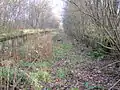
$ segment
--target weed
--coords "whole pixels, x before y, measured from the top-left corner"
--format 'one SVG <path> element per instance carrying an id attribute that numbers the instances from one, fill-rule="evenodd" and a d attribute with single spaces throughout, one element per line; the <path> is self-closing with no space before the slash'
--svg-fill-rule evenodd
<path id="1" fill-rule="evenodd" d="M 104 88 L 100 86 L 90 86 L 88 82 L 85 82 L 84 84 L 86 89 L 84 90 L 95 90 L 93 89 L 98 90 L 104 90 Z"/>
<path id="2" fill-rule="evenodd" d="M 24 68 L 28 67 L 35 68 L 44 68 L 51 67 L 51 62 L 44 60 L 46 61 L 38 61 L 33 63 L 26 61 L 21 60 L 19 64 L 20 66 L 20 67 Z"/>
<path id="3" fill-rule="evenodd" d="M 39 72 L 34 72 L 30 73 L 30 78 L 32 81 L 32 82 L 35 86 L 35 90 L 41 90 L 43 87 L 44 86 L 39 83 L 41 82 L 45 82 L 46 83 L 51 81 L 51 77 L 49 73 L 45 71 L 37 71 Z"/>
<path id="4" fill-rule="evenodd" d="M 44 67 L 42 68 L 46 67 L 50 67 L 51 66 L 51 62 L 47 61 L 43 61 L 41 62 L 36 62 L 35 65 L 37 67 Z"/>
<path id="5" fill-rule="evenodd" d="M 22 72 L 22 70 L 16 68 L 0 67 L 0 76 L 3 80 L 8 82 L 9 79 L 9 83 L 13 83 L 13 81 L 15 79 L 15 81 L 16 81 L 20 79 L 20 83 L 19 83 L 20 84 L 20 83 L 27 83 L 28 85 L 29 81 L 27 80 L 27 77 L 26 74 L 24 72 Z M 21 79 L 20 78 L 21 78 Z"/>
<path id="6" fill-rule="evenodd" d="M 70 90 L 80 90 L 77 88 L 73 88 Z"/>
<path id="7" fill-rule="evenodd" d="M 90 56 L 95 59 L 100 59 L 104 58 L 104 57 L 106 53 L 101 49 L 96 49 L 98 50 L 93 50 L 88 53 L 88 56 Z"/>
<path id="8" fill-rule="evenodd" d="M 26 54 L 25 46 L 21 46 L 18 50 L 19 53 L 21 58 L 25 58 Z"/>
<path id="9" fill-rule="evenodd" d="M 59 68 L 56 73 L 57 77 L 62 79 L 66 77 L 67 71 L 65 68 Z"/>
<path id="10" fill-rule="evenodd" d="M 61 44 L 59 45 L 54 47 L 53 50 L 53 55 L 56 60 L 60 60 L 65 57 L 67 53 L 71 50 L 72 46 L 71 44 Z"/>
<path id="11" fill-rule="evenodd" d="M 41 82 L 42 84 L 42 82 L 46 83 L 51 81 L 51 77 L 49 73 L 47 71 L 43 71 L 36 68 L 36 71 L 31 71 L 33 72 L 27 71 L 26 71 L 19 69 L 9 68 L 1 67 L 0 70 L 0 77 L 3 78 L 4 81 L 1 82 L 3 82 L 7 81 L 8 83 L 8 79 L 10 84 L 15 84 L 13 83 L 14 81 L 13 82 L 14 78 L 16 83 L 17 82 L 19 81 L 20 82 L 16 85 L 20 85 L 24 83 L 24 85 L 32 85 L 30 84 L 35 85 L 32 87 L 36 89 L 34 90 L 42 90 L 40 89 L 44 86 L 39 83 Z"/>
<path id="12" fill-rule="evenodd" d="M 21 60 L 19 63 L 20 67 L 26 68 L 24 67 L 30 67 L 34 66 L 35 63 L 33 63 Z"/>

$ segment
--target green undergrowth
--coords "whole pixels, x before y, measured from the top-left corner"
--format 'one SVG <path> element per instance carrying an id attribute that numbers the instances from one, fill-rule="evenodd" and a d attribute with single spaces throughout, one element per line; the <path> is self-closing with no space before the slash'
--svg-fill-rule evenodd
<path id="1" fill-rule="evenodd" d="M 39 83 L 47 83 L 51 81 L 51 75 L 46 71 L 39 71 L 37 72 L 31 72 L 30 74 L 30 78 L 32 82 L 31 82 L 34 86 L 35 90 L 42 90 L 43 87 L 45 87 L 41 84 Z"/>
<path id="2" fill-rule="evenodd" d="M 26 71 L 25 73 L 22 69 L 16 68 L 14 68 L 10 67 L 12 68 L 6 67 L 0 67 L 0 76 L 3 81 L 4 79 L 4 83 L 6 80 L 6 82 L 13 83 L 13 81 L 15 81 L 19 80 L 19 83 L 17 84 L 21 84 L 24 83 L 29 84 L 30 82 L 27 78 Z"/>
<path id="3" fill-rule="evenodd" d="M 59 68 L 56 73 L 56 76 L 61 79 L 64 79 L 66 77 L 68 70 L 65 68 Z"/>
<path id="4" fill-rule="evenodd" d="M 28 67 L 32 67 L 39 68 L 44 67 L 42 68 L 46 67 L 50 67 L 51 66 L 51 62 L 49 61 L 41 61 L 33 62 L 29 62 L 21 60 L 19 64 L 20 66 L 21 67 L 25 67 L 23 68 Z"/>
<path id="5" fill-rule="evenodd" d="M 44 70 L 42 70 L 38 68 L 31 69 L 33 70 L 31 71 L 32 70 L 27 70 L 27 68 L 23 70 L 23 66 L 22 68 L 14 68 L 10 67 L 12 68 L 4 67 L 0 67 L 0 75 L 2 82 L 7 82 L 8 84 L 8 81 L 11 85 L 15 85 L 16 82 L 17 83 L 17 87 L 22 86 L 20 85 L 24 84 L 24 88 L 25 88 L 30 85 L 32 85 L 34 89 L 35 90 L 42 90 L 43 85 L 40 83 L 47 83 L 51 81 L 51 74 L 48 72 Z M 24 66 L 26 66 L 25 64 Z M 15 83 L 13 83 L 14 81 Z"/>
<path id="6" fill-rule="evenodd" d="M 85 82 L 84 85 L 86 89 L 84 90 L 106 90 L 101 86 L 94 85 L 94 86 L 89 85 L 89 82 Z"/>
<path id="7" fill-rule="evenodd" d="M 94 50 L 93 50 L 87 53 L 89 54 L 86 54 L 94 59 L 103 59 L 106 54 L 106 53 L 103 49 L 99 48 Z"/>
<path id="8" fill-rule="evenodd" d="M 42 83 L 47 83 L 52 81 L 51 74 L 49 70 L 53 66 L 54 66 L 55 61 L 56 62 L 58 62 L 58 60 L 64 59 L 69 52 L 72 48 L 72 45 L 70 44 L 60 44 L 56 45 L 56 43 L 53 47 L 53 56 L 52 60 L 51 58 L 46 60 L 42 60 L 38 61 L 40 60 L 33 62 L 29 62 L 24 60 L 20 60 L 17 64 L 17 66 L 7 67 L 0 67 L 0 77 L 3 79 L 8 82 L 9 79 L 9 83 L 13 84 L 13 82 L 14 78 L 16 82 L 19 81 L 18 85 L 16 86 L 18 86 L 24 83 L 24 88 L 28 86 L 28 85 L 32 85 L 33 86 L 35 90 L 42 90 L 43 86 Z M 67 68 L 66 70 L 63 66 L 63 68 L 59 68 L 56 72 L 56 77 L 61 78 L 61 79 L 65 78 L 65 77 L 67 73 Z M 20 52 L 23 53 L 24 55 L 24 52 Z"/>
<path id="9" fill-rule="evenodd" d="M 66 58 L 65 57 L 69 52 L 72 48 L 72 45 L 70 44 L 58 44 L 60 45 L 55 45 L 53 49 L 53 56 L 55 60 L 61 60 L 62 58 Z"/>

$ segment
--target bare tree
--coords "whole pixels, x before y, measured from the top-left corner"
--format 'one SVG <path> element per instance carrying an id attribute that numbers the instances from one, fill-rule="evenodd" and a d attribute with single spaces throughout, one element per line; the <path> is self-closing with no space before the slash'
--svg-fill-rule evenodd
<path id="1" fill-rule="evenodd" d="M 88 45 L 90 45 L 93 47 L 99 46 L 98 45 L 98 44 L 103 47 L 109 49 L 116 50 L 120 52 L 120 44 L 119 37 L 120 39 L 119 28 L 120 22 L 119 1 L 117 0 L 82 0 L 68 0 L 67 2 L 68 4 L 65 11 L 64 18 L 64 25 L 66 32 L 68 32 L 70 36 L 73 36 L 77 41 L 81 41 L 81 40 Z M 93 43 L 94 41 L 94 45 Z"/>
<path id="2" fill-rule="evenodd" d="M 0 3 L 0 26 L 1 32 L 7 31 L 7 29 L 11 30 L 21 28 L 57 28 L 55 27 L 59 25 L 57 18 L 53 15 L 51 6 L 49 4 L 48 0 L 1 0 Z M 54 22 L 54 23 L 52 22 L 53 20 Z"/>

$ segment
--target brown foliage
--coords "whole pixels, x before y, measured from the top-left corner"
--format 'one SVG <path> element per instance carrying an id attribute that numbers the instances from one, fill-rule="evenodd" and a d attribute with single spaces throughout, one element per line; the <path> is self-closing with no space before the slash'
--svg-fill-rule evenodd
<path id="1" fill-rule="evenodd" d="M 52 54 L 52 37 L 50 33 L 42 33 L 44 34 L 39 34 L 31 36 L 28 37 L 28 43 L 27 41 L 28 47 L 28 52 L 35 54 L 37 54 L 37 55 L 41 57 L 39 58 L 46 58 L 51 56 Z"/>
<path id="2" fill-rule="evenodd" d="M 35 60 L 35 61 L 39 59 L 45 59 L 52 56 L 52 37 L 50 32 L 45 32 L 41 33 L 37 32 L 39 33 L 31 34 L 26 36 L 26 39 L 25 39 L 21 37 L 15 38 L 15 40 L 11 40 L 11 43 L 7 43 L 9 42 L 9 40 L 4 42 L 8 42 L 6 43 L 2 42 L 3 44 L 3 46 L 1 50 L 0 49 L 1 54 L 0 52 L 1 56 L 1 60 L 7 60 L 12 59 L 16 61 L 22 60 L 26 60 L 31 61 Z M 8 46 L 7 48 L 5 47 Z M 23 39 L 25 40 L 21 40 Z"/>
<path id="3" fill-rule="evenodd" d="M 93 40 L 95 43 L 96 44 L 101 43 L 98 45 L 101 45 L 108 49 L 109 48 L 113 48 L 111 49 L 120 52 L 120 32 L 120 17 L 119 1 L 117 0 L 68 0 L 67 3 L 67 5 L 64 16 L 64 26 L 66 33 L 72 38 L 77 40 L 75 41 L 81 42 L 79 43 L 86 41 L 86 37 L 88 43 L 84 43 L 92 47 L 96 45 L 92 45 L 91 46 Z M 105 44 L 108 42 L 103 43 L 104 41 L 102 40 L 106 39 L 106 41 L 111 41 L 108 43 L 113 43 L 113 46 L 109 46 Z M 90 42 L 91 44 L 89 44 L 89 40 Z"/>

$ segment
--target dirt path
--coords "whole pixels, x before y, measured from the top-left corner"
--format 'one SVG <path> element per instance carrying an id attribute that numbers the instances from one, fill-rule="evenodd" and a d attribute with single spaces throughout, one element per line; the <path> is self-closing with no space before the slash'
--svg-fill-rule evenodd
<path id="1" fill-rule="evenodd" d="M 54 77 L 53 83 L 50 84 L 50 88 L 51 87 L 55 90 L 83 90 L 95 87 L 95 85 L 88 86 L 87 84 L 91 84 L 90 81 L 90 80 L 93 81 L 95 77 L 97 77 L 96 75 L 92 75 L 92 72 L 87 70 L 85 70 L 83 69 L 87 67 L 84 66 L 91 61 L 86 55 L 86 51 L 81 52 L 80 50 L 78 55 L 77 49 L 73 47 L 69 52 L 67 52 L 65 56 L 61 58 L 62 59 L 58 61 L 54 64 L 53 68 L 53 77 Z M 56 42 L 54 43 L 61 44 L 67 44 L 71 45 L 72 44 L 69 39 L 68 39 L 64 33 L 65 32 L 62 32 L 56 36 L 54 41 Z M 61 74 L 61 79 L 60 77 L 55 77 L 54 76 L 56 76 L 57 72 L 60 68 L 61 69 L 61 73 L 62 75 L 63 73 L 63 78 Z M 82 46 L 80 47 L 85 49 L 86 48 L 81 45 Z M 65 70 L 66 68 L 66 72 Z"/>
<path id="2" fill-rule="evenodd" d="M 100 61 L 94 60 L 93 61 L 91 57 L 87 56 L 88 49 L 81 44 L 80 49 L 74 47 L 63 57 L 58 61 L 54 64 L 52 74 L 53 74 L 54 79 L 52 83 L 50 83 L 50 88 L 51 86 L 52 90 L 107 90 L 112 86 L 115 81 L 113 81 L 113 77 L 110 77 L 115 74 L 109 74 L 111 73 L 111 69 L 113 69 L 114 68 L 108 68 L 107 70 L 101 70 L 99 69 L 106 65 L 112 62 L 112 58 L 111 57 L 109 61 L 104 60 Z M 71 42 L 66 38 L 65 34 L 61 33 L 59 34 L 58 35 L 59 39 L 57 41 L 56 39 L 57 43 L 62 44 L 71 44 Z M 61 77 L 55 77 L 54 76 L 56 76 L 57 72 L 60 68 L 61 70 Z M 113 90 L 120 90 L 118 89 L 110 89 Z M 108 69 L 110 69 L 110 72 L 110 73 L 106 71 L 109 71 Z M 109 59 L 108 57 L 105 59 Z M 117 88 L 119 88 L 118 86 Z M 105 73 L 106 72 L 108 73 Z"/>

